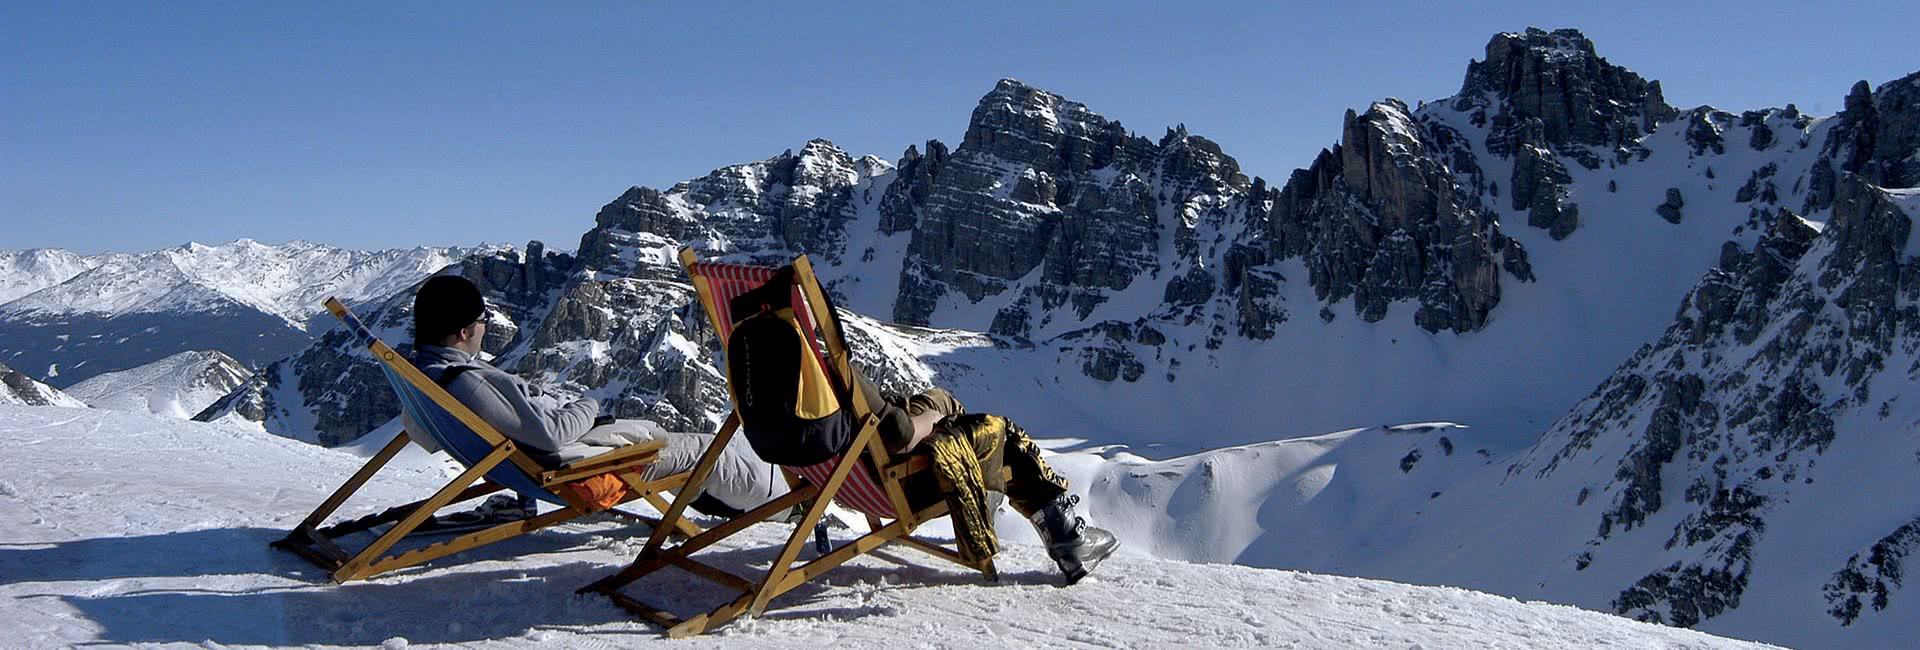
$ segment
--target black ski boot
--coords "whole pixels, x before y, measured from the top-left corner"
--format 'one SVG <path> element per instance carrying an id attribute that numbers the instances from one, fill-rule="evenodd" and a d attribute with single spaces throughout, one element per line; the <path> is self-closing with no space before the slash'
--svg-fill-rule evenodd
<path id="1" fill-rule="evenodd" d="M 1077 495 L 1065 494 L 1032 515 L 1030 519 L 1047 548 L 1049 554 L 1066 576 L 1068 585 L 1074 584 L 1087 575 L 1102 561 L 1116 551 L 1119 545 L 1118 540 L 1108 531 L 1086 525 L 1084 519 L 1074 513 L 1074 507 L 1080 500 Z"/>

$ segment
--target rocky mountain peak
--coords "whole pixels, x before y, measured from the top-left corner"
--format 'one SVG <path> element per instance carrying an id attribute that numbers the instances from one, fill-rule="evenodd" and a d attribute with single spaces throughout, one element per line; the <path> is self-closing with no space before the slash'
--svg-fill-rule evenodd
<path id="1" fill-rule="evenodd" d="M 1884 84 L 1877 91 L 1864 79 L 1853 85 L 1827 139 L 1819 161 L 1813 166 L 1809 192 L 1803 210 L 1809 214 L 1832 206 L 1839 176 L 1845 173 L 1859 174 L 1867 181 L 1884 188 L 1894 189 L 1920 186 L 1920 71 Z"/>
<path id="2" fill-rule="evenodd" d="M 1112 159 L 1114 151 L 1128 136 L 1123 126 L 1091 111 L 1084 105 L 1012 79 L 1003 79 L 977 104 L 959 150 L 988 154 L 1007 161 L 1029 163 L 1070 173 L 1078 173 L 1107 166 Z"/>
<path id="3" fill-rule="evenodd" d="M 1494 131 L 1507 137 L 1489 138 L 1489 149 L 1497 154 L 1511 154 L 1516 140 L 1511 132 L 1537 118 L 1544 141 L 1534 143 L 1558 148 L 1579 145 L 1631 148 L 1637 139 L 1678 114 L 1663 98 L 1659 82 L 1647 80 L 1626 68 L 1610 64 L 1577 29 L 1561 29 L 1550 32 L 1530 27 L 1525 32 L 1496 34 L 1488 43 L 1484 61 L 1470 61 L 1456 108 L 1465 111 L 1476 107 L 1492 111 Z"/>
<path id="4" fill-rule="evenodd" d="M 1190 189 L 1211 194 L 1244 193 L 1251 189 L 1251 182 L 1241 170 L 1237 160 L 1226 154 L 1218 144 L 1204 137 L 1188 133 L 1183 124 L 1169 130 L 1159 143 L 1162 175 L 1166 178 L 1190 179 L 1201 182 L 1204 186 Z"/>
<path id="5" fill-rule="evenodd" d="M 700 241 L 709 249 L 754 253 L 790 250 L 837 257 L 846 242 L 845 223 L 853 217 L 848 208 L 854 186 L 891 171 L 891 165 L 870 155 L 857 160 L 830 141 L 817 139 L 808 142 L 796 153 L 791 149 L 765 160 L 723 167 L 696 179 L 680 183 L 665 191 L 633 186 L 598 212 L 595 227 L 581 237 L 580 260 L 584 267 L 609 276 L 672 280 L 683 274 L 670 253 L 682 243 Z"/>

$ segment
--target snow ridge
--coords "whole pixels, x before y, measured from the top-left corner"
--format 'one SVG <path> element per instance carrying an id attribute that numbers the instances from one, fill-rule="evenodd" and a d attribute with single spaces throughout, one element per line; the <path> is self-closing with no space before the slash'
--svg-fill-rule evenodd
<path id="1" fill-rule="evenodd" d="M 216 350 L 183 352 L 146 365 L 122 371 L 100 374 L 69 387 L 66 392 L 94 407 L 119 411 L 150 413 L 185 419 L 195 415 L 248 380 L 253 373 L 237 360 Z"/>

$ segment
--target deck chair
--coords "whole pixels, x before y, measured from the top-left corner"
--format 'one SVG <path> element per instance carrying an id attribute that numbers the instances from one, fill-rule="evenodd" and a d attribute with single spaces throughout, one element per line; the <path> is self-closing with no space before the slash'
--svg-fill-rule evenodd
<path id="1" fill-rule="evenodd" d="M 290 533 L 270 546 L 299 554 L 327 570 L 335 583 L 367 578 L 602 511 L 659 526 L 659 521 L 614 507 L 603 509 L 568 487 L 571 483 L 610 473 L 623 482 L 627 490 L 620 503 L 644 498 L 662 513 L 669 507 L 660 491 L 678 489 L 687 482 L 687 472 L 649 482 L 642 477 L 640 470 L 657 459 L 665 441 L 645 441 L 554 468 L 545 467 L 459 402 L 381 340 L 338 300 L 330 298 L 324 304 L 379 361 L 406 414 L 424 431 L 401 431 Z M 325 527 L 319 526 L 392 458 L 416 435 L 427 435 L 467 469 L 428 498 Z M 383 555 L 443 507 L 506 489 L 560 506 L 558 510 L 522 520 L 505 523 L 393 555 Z M 334 540 L 388 523 L 395 524 L 367 546 L 353 553 L 343 549 Z M 683 518 L 675 522 L 681 535 L 698 535 L 701 529 Z"/>
<path id="2" fill-rule="evenodd" d="M 998 580 L 991 557 L 968 563 L 956 550 L 910 534 L 922 523 L 948 514 L 946 500 L 917 511 L 910 509 L 902 481 L 917 472 L 931 471 L 931 462 L 922 454 L 898 460 L 885 449 L 878 434 L 878 418 L 854 384 L 848 349 L 836 315 L 805 255 L 793 261 L 791 297 L 811 351 L 851 404 L 845 404 L 861 424 L 845 453 L 810 467 L 784 467 L 795 487 L 787 495 L 718 525 L 669 549 L 665 526 L 657 529 L 634 561 L 623 570 L 578 590 L 606 594 L 625 610 L 667 628 L 667 637 L 684 637 L 711 630 L 742 614 L 757 616 L 765 610 L 770 600 L 860 555 L 895 541 L 980 572 L 989 580 Z M 739 576 L 694 559 L 693 554 L 750 526 L 803 503 L 810 505 L 766 573 Z M 676 566 L 739 592 L 739 596 L 706 613 L 683 619 L 619 592 L 622 587 L 667 566 Z M 732 330 L 731 299 L 768 282 L 781 269 L 699 261 L 691 249 L 682 249 L 678 255 L 723 346 Z M 864 514 L 872 532 L 826 551 L 807 563 L 794 566 L 810 531 L 820 521 L 831 501 Z M 737 404 L 688 480 L 693 486 L 703 482 L 742 421 Z M 679 521 L 690 501 L 682 493 L 664 514 L 664 522 Z"/>

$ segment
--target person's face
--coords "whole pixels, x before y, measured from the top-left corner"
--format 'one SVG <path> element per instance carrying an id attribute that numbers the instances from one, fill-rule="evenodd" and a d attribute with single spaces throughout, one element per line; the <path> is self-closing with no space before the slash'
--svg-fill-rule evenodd
<path id="1" fill-rule="evenodd" d="M 459 339 L 453 347 L 474 355 L 479 354 L 486 330 L 486 318 L 484 314 L 482 318 L 462 328 L 458 334 Z"/>

